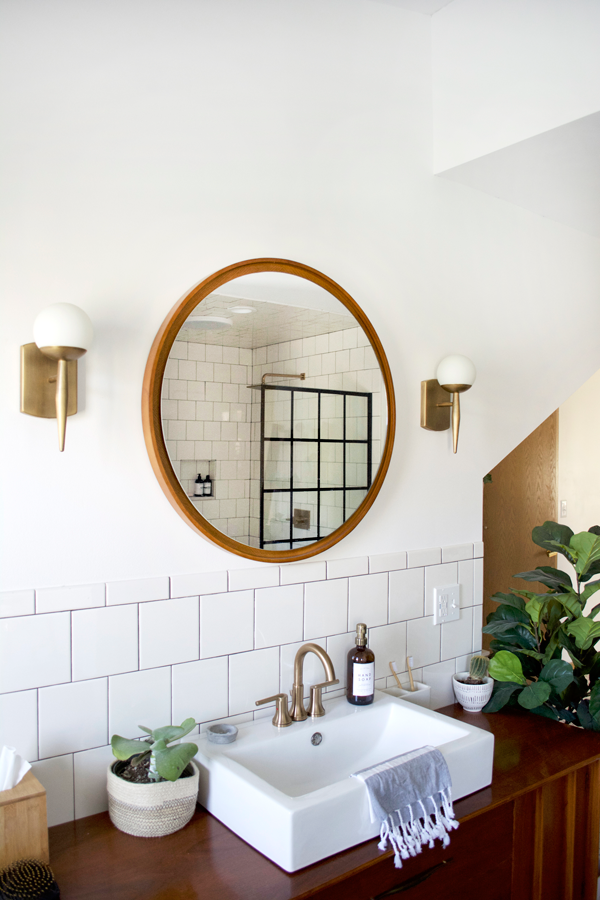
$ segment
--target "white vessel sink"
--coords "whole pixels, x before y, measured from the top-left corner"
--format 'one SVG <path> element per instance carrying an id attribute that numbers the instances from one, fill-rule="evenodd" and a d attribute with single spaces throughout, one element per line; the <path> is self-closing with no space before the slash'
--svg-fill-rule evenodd
<path id="1" fill-rule="evenodd" d="M 377 691 L 373 705 L 364 707 L 351 706 L 344 697 L 325 702 L 326 716 L 278 729 L 273 726 L 270 717 L 240 726 L 237 741 L 223 745 L 209 743 L 204 735 L 198 740 L 199 750 L 196 759 L 200 767 L 199 801 L 232 831 L 289 873 L 378 835 L 378 827 L 371 824 L 365 785 L 350 776 L 353 772 L 427 744 L 442 751 L 451 773 L 455 800 L 491 784 L 494 738 L 490 733 Z M 310 739 L 317 731 L 323 739 L 316 745 Z"/>

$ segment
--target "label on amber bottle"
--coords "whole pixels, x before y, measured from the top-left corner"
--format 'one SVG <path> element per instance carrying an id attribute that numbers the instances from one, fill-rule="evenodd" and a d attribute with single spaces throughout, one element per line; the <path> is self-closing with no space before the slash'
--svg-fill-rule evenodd
<path id="1" fill-rule="evenodd" d="M 371 696 L 374 692 L 374 662 L 366 663 L 359 663 L 353 662 L 353 683 L 352 694 L 355 696 Z"/>

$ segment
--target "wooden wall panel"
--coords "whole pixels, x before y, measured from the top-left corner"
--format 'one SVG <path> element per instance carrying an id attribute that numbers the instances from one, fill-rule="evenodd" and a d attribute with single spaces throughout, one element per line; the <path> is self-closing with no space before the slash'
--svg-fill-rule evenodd
<path id="1" fill-rule="evenodd" d="M 555 565 L 555 560 L 549 560 L 544 550 L 532 543 L 531 534 L 533 528 L 547 520 L 555 520 L 557 513 L 557 467 L 558 409 L 491 471 L 492 482 L 484 485 L 483 518 L 484 560 L 484 593 L 483 620 L 497 606 L 488 599 L 497 591 L 507 592 L 518 586 L 531 590 L 546 590 L 541 586 L 513 579 L 514 574 L 541 565 Z M 489 637 L 485 635 L 484 646 L 489 646 Z"/>

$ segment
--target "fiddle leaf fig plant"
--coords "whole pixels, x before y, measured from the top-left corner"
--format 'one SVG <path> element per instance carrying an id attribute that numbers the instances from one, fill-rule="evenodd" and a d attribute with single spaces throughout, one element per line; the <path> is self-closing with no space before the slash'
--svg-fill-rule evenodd
<path id="1" fill-rule="evenodd" d="M 529 582 L 540 583 L 546 587 L 545 593 L 516 590 L 510 593 L 497 593 L 491 598 L 501 604 L 488 617 L 482 632 L 493 635 L 489 673 L 494 680 L 494 691 L 483 712 L 495 712 L 507 705 L 518 705 L 540 715 L 600 732 L 600 655 L 595 648 L 600 637 L 599 604 L 585 614 L 586 604 L 600 587 L 600 579 L 590 580 L 600 574 L 600 526 L 594 526 L 587 531 L 576 534 L 567 526 L 548 521 L 532 530 L 532 539 L 539 547 L 562 554 L 575 569 L 575 582 L 563 571 L 546 565 L 513 576 Z M 562 658 L 565 651 L 570 661 Z"/>
<path id="2" fill-rule="evenodd" d="M 148 776 L 151 781 L 169 780 L 176 781 L 181 775 L 191 760 L 199 752 L 196 743 L 188 742 L 169 747 L 170 743 L 181 739 L 195 727 L 196 723 L 193 718 L 188 718 L 179 726 L 166 726 L 153 730 L 144 726 L 138 727 L 150 737 L 144 741 L 124 738 L 115 734 L 111 740 L 113 755 L 119 760 L 131 760 L 133 765 L 138 765 L 149 757 L 150 761 Z"/>

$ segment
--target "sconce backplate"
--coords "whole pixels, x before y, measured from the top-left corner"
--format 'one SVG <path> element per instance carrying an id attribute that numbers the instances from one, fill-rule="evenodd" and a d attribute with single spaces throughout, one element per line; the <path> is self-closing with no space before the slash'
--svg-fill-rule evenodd
<path id="1" fill-rule="evenodd" d="M 451 395 L 439 385 L 438 379 L 431 379 L 421 382 L 421 417 L 420 426 L 428 430 L 440 431 L 449 429 L 451 424 L 450 409 L 451 405 L 450 401 Z"/>
<path id="2" fill-rule="evenodd" d="M 42 353 L 34 342 L 21 346 L 21 400 L 20 411 L 29 415 L 48 418 L 56 418 L 56 380 L 58 363 Z M 68 399 L 67 416 L 77 414 L 77 360 L 67 362 L 68 382 Z"/>

